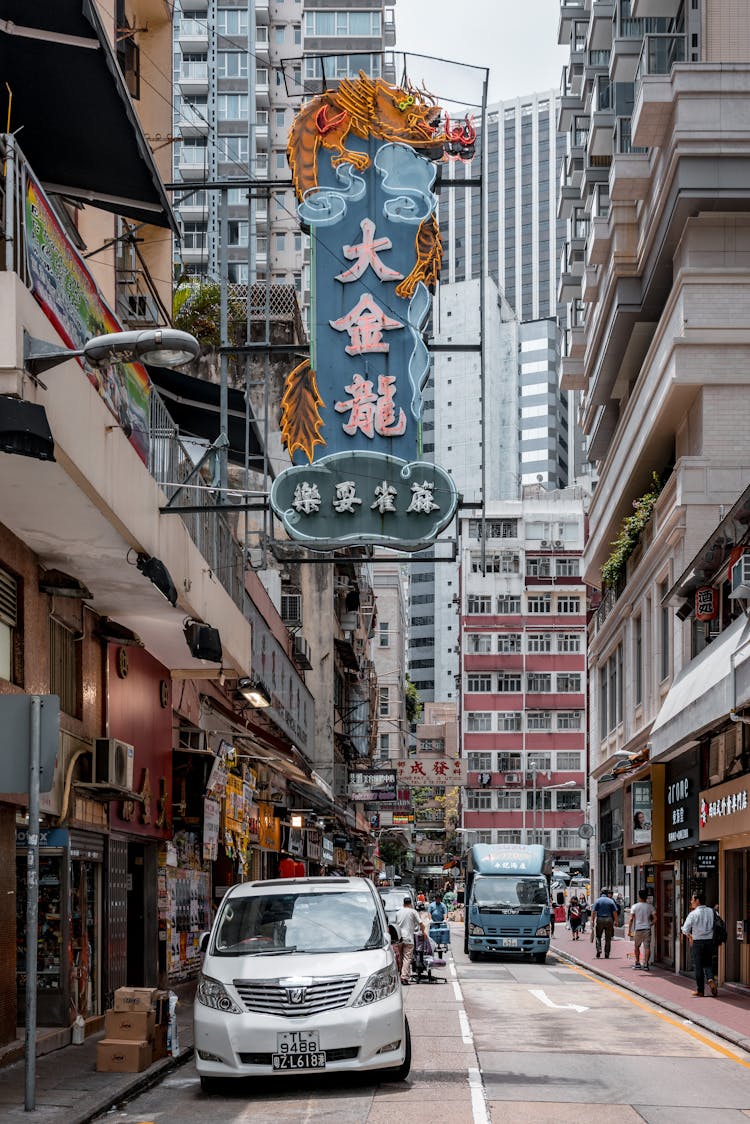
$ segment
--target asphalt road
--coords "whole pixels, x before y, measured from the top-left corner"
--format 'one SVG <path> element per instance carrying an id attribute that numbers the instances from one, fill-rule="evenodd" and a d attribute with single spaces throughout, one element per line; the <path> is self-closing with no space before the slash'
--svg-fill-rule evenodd
<path id="1" fill-rule="evenodd" d="M 128 1124 L 241 1124 L 278 1124 L 317 1121 L 333 1124 L 389 1124 L 428 1119 L 447 1124 L 547 1124 L 577 1124 L 586 1117 L 600 1124 L 738 1124 L 750 1120 L 750 1056 L 630 993 L 550 956 L 546 965 L 490 959 L 470 964 L 454 931 L 453 959 L 449 954 L 444 985 L 411 986 L 406 995 L 414 1052 L 411 1078 L 403 1084 L 378 1083 L 367 1077 L 349 1081 L 322 1075 L 243 1082 L 224 1096 L 204 1096 L 191 1062 L 130 1103 L 99 1119 Z"/>

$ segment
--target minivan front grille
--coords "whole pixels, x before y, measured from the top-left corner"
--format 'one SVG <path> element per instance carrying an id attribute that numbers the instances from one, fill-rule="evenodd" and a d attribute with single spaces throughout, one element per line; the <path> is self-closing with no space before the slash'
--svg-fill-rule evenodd
<path id="1" fill-rule="evenodd" d="M 280 1015 L 291 1018 L 298 1018 L 327 1011 L 346 1006 L 359 978 L 357 975 L 339 977 L 313 978 L 312 982 L 303 987 L 291 987 L 282 985 L 278 980 L 233 980 L 234 986 L 246 1010 L 251 1012 Z"/>

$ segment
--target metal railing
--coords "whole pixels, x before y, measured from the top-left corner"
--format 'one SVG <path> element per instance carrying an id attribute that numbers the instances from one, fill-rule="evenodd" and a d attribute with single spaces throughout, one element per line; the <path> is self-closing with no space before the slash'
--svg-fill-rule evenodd
<path id="1" fill-rule="evenodd" d="M 648 148 L 636 146 L 632 145 L 632 127 L 630 117 L 618 117 L 615 124 L 614 145 L 616 154 L 648 154 Z"/>
<path id="2" fill-rule="evenodd" d="M 669 75 L 674 64 L 687 61 L 687 36 L 683 34 L 647 34 L 644 39 L 635 75 L 635 84 L 636 90 L 645 76 L 660 76 Z"/>

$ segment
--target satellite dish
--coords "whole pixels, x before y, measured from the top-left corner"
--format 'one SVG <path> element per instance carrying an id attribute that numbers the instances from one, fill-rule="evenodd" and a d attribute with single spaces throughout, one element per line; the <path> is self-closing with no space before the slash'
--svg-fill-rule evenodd
<path id="1" fill-rule="evenodd" d="M 594 836 L 595 832 L 594 826 L 588 823 L 583 823 L 578 829 L 578 834 L 580 838 L 586 840 L 590 839 Z"/>

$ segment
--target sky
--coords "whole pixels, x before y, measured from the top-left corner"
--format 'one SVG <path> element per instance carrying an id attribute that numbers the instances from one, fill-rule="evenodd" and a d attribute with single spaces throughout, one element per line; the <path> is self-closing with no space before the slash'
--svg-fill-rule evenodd
<path id="1" fill-rule="evenodd" d="M 559 87 L 562 68 L 569 52 L 557 44 L 557 31 L 561 0 L 462 0 L 396 0 L 394 10 L 396 26 L 396 49 L 490 68 L 489 103 Z M 470 90 L 481 90 L 482 75 L 463 72 L 453 66 L 450 71 L 450 84 L 455 86 L 457 99 L 468 98 Z M 443 97 L 445 91 L 434 89 L 437 80 L 431 71 L 426 81 L 427 88 Z M 414 59 L 409 62 L 410 77 L 416 77 L 417 66 Z"/>

